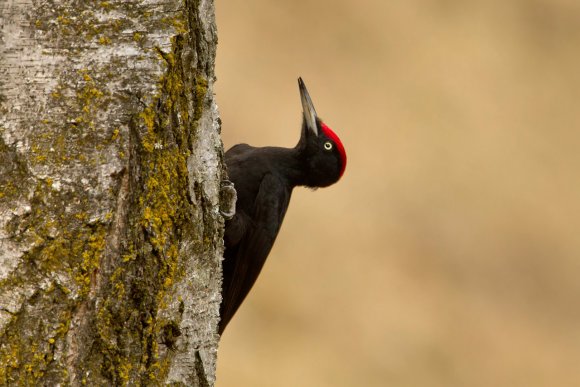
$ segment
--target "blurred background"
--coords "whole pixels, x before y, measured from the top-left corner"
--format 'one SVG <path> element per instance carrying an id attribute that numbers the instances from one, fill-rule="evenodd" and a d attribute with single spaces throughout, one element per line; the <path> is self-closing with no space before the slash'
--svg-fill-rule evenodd
<path id="1" fill-rule="evenodd" d="M 215 0 L 219 35 L 216 94 L 223 123 L 223 139 L 227 149 L 235 144 L 294 146 L 300 136 L 301 108 L 296 78 L 303 76 L 320 116 L 342 139 L 349 157 L 345 175 L 337 185 L 315 191 L 296 189 L 278 240 L 254 289 L 222 337 L 219 353 L 217 387 L 466 386 L 580 386 L 580 3 L 576 0 L 331 0 Z"/>

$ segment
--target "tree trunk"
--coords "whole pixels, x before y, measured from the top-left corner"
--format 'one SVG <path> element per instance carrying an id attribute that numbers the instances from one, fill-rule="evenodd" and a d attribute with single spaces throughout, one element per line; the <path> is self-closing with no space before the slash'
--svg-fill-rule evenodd
<path id="1" fill-rule="evenodd" d="M 222 165 L 223 148 L 219 136 L 219 120 L 213 94 L 216 33 L 212 0 L 52 1 L 11 0 L 0 3 L 0 385 L 145 385 L 170 383 L 198 386 L 213 385 L 218 337 L 217 328 L 220 293 L 223 220 L 219 210 L 219 191 L 224 172 Z"/>

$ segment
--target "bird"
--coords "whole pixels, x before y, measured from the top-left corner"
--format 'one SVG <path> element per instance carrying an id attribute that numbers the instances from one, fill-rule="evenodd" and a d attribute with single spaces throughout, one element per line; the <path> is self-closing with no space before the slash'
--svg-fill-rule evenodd
<path id="1" fill-rule="evenodd" d="M 332 185 L 342 177 L 346 168 L 347 158 L 344 146 L 338 136 L 318 117 L 308 91 L 302 78 L 298 78 L 303 114 L 300 139 L 294 148 L 272 147 L 254 147 L 247 144 L 236 144 L 225 153 L 225 162 L 229 180 L 233 183 L 237 196 L 235 207 L 235 215 L 225 222 L 222 294 L 218 332 L 220 336 L 250 291 L 259 275 L 276 239 L 288 207 L 293 189 L 299 185 L 315 189 Z"/>

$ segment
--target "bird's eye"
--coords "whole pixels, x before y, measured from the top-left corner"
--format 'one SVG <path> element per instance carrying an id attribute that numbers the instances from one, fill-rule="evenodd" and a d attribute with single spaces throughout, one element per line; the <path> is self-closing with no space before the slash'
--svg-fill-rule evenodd
<path id="1" fill-rule="evenodd" d="M 330 142 L 328 141 L 324 143 L 324 148 L 327 150 L 331 150 L 333 148 L 333 144 Z"/>

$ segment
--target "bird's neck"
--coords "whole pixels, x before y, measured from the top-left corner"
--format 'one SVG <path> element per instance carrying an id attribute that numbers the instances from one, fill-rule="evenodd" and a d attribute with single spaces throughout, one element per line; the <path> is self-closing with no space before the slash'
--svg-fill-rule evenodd
<path id="1" fill-rule="evenodd" d="M 291 187 L 307 185 L 308 179 L 307 168 L 305 168 L 305 163 L 304 156 L 301 149 L 298 147 L 293 148 L 271 148 L 271 150 L 275 156 L 275 167 L 288 183 Z"/>

